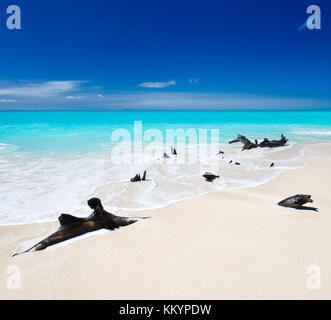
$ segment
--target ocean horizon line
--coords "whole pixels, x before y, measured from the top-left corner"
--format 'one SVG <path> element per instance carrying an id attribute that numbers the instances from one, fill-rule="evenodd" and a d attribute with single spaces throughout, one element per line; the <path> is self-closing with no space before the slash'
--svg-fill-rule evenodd
<path id="1" fill-rule="evenodd" d="M 24 110 L 26 109 L 4 110 L 0 110 L 0 112 L 139 112 L 143 111 L 146 112 L 181 112 L 185 111 L 190 112 L 305 112 L 303 111 L 312 112 L 330 112 L 331 108 L 323 108 L 319 109 L 313 108 L 311 109 L 168 109 L 130 109 L 112 110 L 108 110 L 96 109 L 98 110 L 90 109 L 32 109 Z"/>

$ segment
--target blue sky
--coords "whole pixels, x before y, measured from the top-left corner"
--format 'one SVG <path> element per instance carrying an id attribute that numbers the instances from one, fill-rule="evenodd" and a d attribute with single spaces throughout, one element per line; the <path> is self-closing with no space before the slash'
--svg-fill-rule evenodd
<path id="1" fill-rule="evenodd" d="M 171 0 L 72 1 L 18 0 L 5 0 L 0 3 L 0 110 L 17 109 L 71 109 L 111 110 L 130 109 L 331 109 L 331 1 L 281 0 L 273 1 Z M 299 29 L 309 16 L 305 11 L 310 4 L 320 5 L 322 15 L 320 30 Z M 22 30 L 10 30 L 6 29 L 7 7 L 13 4 L 20 5 L 22 17 Z"/>

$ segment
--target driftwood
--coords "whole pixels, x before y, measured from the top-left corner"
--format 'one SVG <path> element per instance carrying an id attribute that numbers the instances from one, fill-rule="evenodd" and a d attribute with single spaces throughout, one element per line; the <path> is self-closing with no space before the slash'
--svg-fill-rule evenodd
<path id="1" fill-rule="evenodd" d="M 146 179 L 146 172 L 145 170 L 142 179 L 140 175 L 141 174 L 136 174 L 135 177 L 134 176 L 131 180 L 130 178 L 130 182 L 134 182 L 145 181 Z"/>
<path id="2" fill-rule="evenodd" d="M 255 148 L 259 147 L 258 146 L 257 142 L 254 143 L 247 139 L 242 149 L 242 151 L 245 150 L 249 150 Z"/>
<path id="3" fill-rule="evenodd" d="M 278 205 L 285 207 L 298 208 L 299 208 L 305 204 L 307 203 L 311 203 L 314 201 L 311 199 L 311 195 L 299 194 L 297 194 L 297 195 L 289 197 L 279 202 Z"/>
<path id="4" fill-rule="evenodd" d="M 219 178 L 219 175 L 215 175 L 209 172 L 206 172 L 203 176 L 208 182 L 212 182 L 214 179 Z"/>
<path id="5" fill-rule="evenodd" d="M 170 158 L 168 154 L 166 153 L 164 153 L 163 156 L 165 158 Z"/>
<path id="6" fill-rule="evenodd" d="M 242 142 L 244 145 L 242 149 L 242 151 L 244 150 L 248 150 L 254 148 L 255 148 L 259 145 L 257 145 L 257 140 L 255 140 L 255 143 L 252 142 L 244 136 L 239 134 L 238 135 L 237 139 L 235 139 L 231 141 L 229 141 L 229 145 L 230 144 L 238 142 Z"/>
<path id="7" fill-rule="evenodd" d="M 287 140 L 283 134 L 282 135 L 280 140 L 273 140 L 269 141 L 269 140 L 265 138 L 258 146 L 263 148 L 264 147 L 271 147 L 269 148 L 283 146 L 287 143 L 288 139 Z"/>
<path id="8" fill-rule="evenodd" d="M 244 136 L 240 134 L 238 134 L 237 139 L 236 139 L 229 141 L 229 144 L 240 142 L 245 143 L 245 139 L 246 140 L 248 139 Z"/>
<path id="9" fill-rule="evenodd" d="M 287 143 L 288 139 L 287 140 L 283 134 L 282 134 L 280 140 L 271 140 L 271 141 L 266 138 L 260 143 L 255 139 L 254 143 L 245 137 L 245 136 L 238 134 L 238 135 L 237 139 L 236 139 L 229 141 L 229 145 L 230 144 L 238 142 L 242 142 L 244 145 L 242 149 L 242 151 L 244 150 L 248 150 L 259 147 L 267 147 L 271 148 L 276 147 L 283 146 Z"/>
<path id="10" fill-rule="evenodd" d="M 274 163 L 273 162 L 270 164 L 270 168 L 274 167 Z"/>
<path id="11" fill-rule="evenodd" d="M 130 182 L 136 182 L 141 181 L 141 179 L 140 174 L 136 174 L 138 175 L 134 175 L 136 176 L 132 178 L 131 177 Z"/>
<path id="12" fill-rule="evenodd" d="M 129 225 L 136 222 L 139 218 L 120 217 L 105 211 L 99 198 L 91 198 L 88 202 L 89 207 L 95 211 L 87 218 L 81 218 L 66 214 L 62 214 L 58 219 L 60 223 L 60 226 L 58 230 L 26 251 L 27 252 L 34 250 L 38 251 L 47 248 L 47 247 L 64 241 L 84 234 L 93 231 L 101 229 L 106 229 L 113 230 L 117 228 Z"/>
<path id="13" fill-rule="evenodd" d="M 242 165 L 238 162 L 234 162 L 235 165 Z M 233 162 L 233 160 L 231 160 L 230 159 L 229 164 L 232 164 Z"/>
<path id="14" fill-rule="evenodd" d="M 215 155 L 223 154 L 225 153 L 221 150 Z"/>

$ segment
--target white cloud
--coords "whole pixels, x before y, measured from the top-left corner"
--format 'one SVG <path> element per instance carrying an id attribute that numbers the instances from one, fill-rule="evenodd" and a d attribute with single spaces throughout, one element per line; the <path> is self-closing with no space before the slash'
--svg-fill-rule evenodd
<path id="1" fill-rule="evenodd" d="M 11 99 L 0 99 L 0 103 L 12 103 L 17 102 L 17 100 Z"/>
<path id="2" fill-rule="evenodd" d="M 69 100 L 80 100 L 83 98 L 79 96 L 66 96 L 65 98 Z"/>
<path id="3" fill-rule="evenodd" d="M 172 80 L 171 81 L 165 82 L 144 82 L 139 84 L 138 87 L 151 88 L 163 88 L 171 86 L 176 85 L 176 81 Z"/>
<path id="4" fill-rule="evenodd" d="M 201 80 L 198 78 L 190 78 L 189 81 L 190 84 L 196 84 Z"/>
<path id="5" fill-rule="evenodd" d="M 47 82 L 35 83 L 31 83 L 21 86 L 13 86 L 5 88 L 0 88 L 0 95 L 14 96 L 35 97 L 45 97 L 54 96 L 63 93 L 69 92 L 78 88 L 82 81 L 51 81 Z"/>
<path id="6" fill-rule="evenodd" d="M 286 110 L 293 109 L 331 108 L 331 100 L 285 97 L 277 97 L 260 95 L 221 93 L 193 92 L 147 92 L 139 93 L 118 94 L 108 95 L 103 101 L 108 102 L 102 106 L 119 109 L 127 108 L 139 110 L 140 109 L 163 110 L 227 110 L 248 109 L 246 110 L 282 109 Z"/>
<path id="7" fill-rule="evenodd" d="M 104 96 L 100 94 L 96 95 L 100 98 L 104 98 Z"/>

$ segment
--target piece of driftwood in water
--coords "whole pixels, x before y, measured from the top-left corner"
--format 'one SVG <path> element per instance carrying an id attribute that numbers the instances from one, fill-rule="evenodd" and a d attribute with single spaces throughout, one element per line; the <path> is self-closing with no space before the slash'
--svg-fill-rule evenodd
<path id="1" fill-rule="evenodd" d="M 283 134 L 282 134 L 280 140 L 271 140 L 271 141 L 266 138 L 260 143 L 255 139 L 254 143 L 248 139 L 244 136 L 240 134 L 239 133 L 237 138 L 238 139 L 236 139 L 229 141 L 230 144 L 238 142 L 242 142 L 244 145 L 241 151 L 245 150 L 249 150 L 253 148 L 262 147 L 269 147 L 271 148 L 276 147 L 283 146 L 287 143 L 288 139 L 287 140 Z"/>
<path id="2" fill-rule="evenodd" d="M 170 158 L 168 154 L 166 153 L 164 153 L 163 156 L 165 158 Z"/>
<path id="3" fill-rule="evenodd" d="M 288 141 L 282 133 L 280 140 L 273 140 L 269 141 L 267 138 L 263 138 L 265 139 L 257 146 L 264 148 L 262 147 L 271 147 L 269 148 L 284 146 Z"/>
<path id="4" fill-rule="evenodd" d="M 274 163 L 273 162 L 270 164 L 270 168 L 274 167 Z"/>
<path id="5" fill-rule="evenodd" d="M 242 149 L 242 151 L 245 150 L 249 150 L 258 146 L 257 140 L 255 140 L 255 143 L 251 141 L 244 136 L 240 134 L 238 134 L 237 139 L 236 139 L 229 141 L 229 145 L 230 144 L 238 142 L 242 142 L 244 145 Z"/>
<path id="6" fill-rule="evenodd" d="M 212 182 L 214 179 L 219 178 L 219 175 L 215 175 L 209 172 L 206 172 L 203 176 L 208 182 Z"/>
<path id="7" fill-rule="evenodd" d="M 235 162 L 235 165 L 242 165 L 238 162 Z"/>
<path id="8" fill-rule="evenodd" d="M 175 148 L 171 147 L 171 154 L 173 155 L 177 155 L 177 152 Z"/>
<path id="9" fill-rule="evenodd" d="M 258 147 L 257 140 L 255 140 L 255 143 L 254 143 L 249 140 L 247 138 L 242 149 L 242 151 L 245 150 L 249 150 L 255 148 L 257 148 Z"/>
<path id="10" fill-rule="evenodd" d="M 140 175 L 141 174 L 136 174 L 135 177 L 134 176 L 131 180 L 130 178 L 130 182 L 134 182 L 145 181 L 146 179 L 146 171 L 144 171 L 142 179 Z"/>
<path id="11" fill-rule="evenodd" d="M 299 208 L 305 204 L 307 203 L 311 203 L 314 201 L 311 199 L 311 195 L 299 194 L 292 196 L 285 199 L 279 202 L 278 205 L 285 207 L 298 208 Z"/>
<path id="12" fill-rule="evenodd" d="M 146 169 L 143 174 L 142 181 L 145 181 L 146 179 Z"/>
<path id="13" fill-rule="evenodd" d="M 131 182 L 137 182 L 141 181 L 141 179 L 140 174 L 136 174 L 135 177 L 131 178 L 130 181 Z"/>
<path id="14" fill-rule="evenodd" d="M 224 153 L 221 149 L 217 154 L 217 155 L 221 154 L 225 154 Z"/>
<path id="15" fill-rule="evenodd" d="M 245 142 L 247 139 L 246 137 L 240 134 L 238 134 L 237 139 L 236 139 L 229 141 L 229 144 L 240 142 L 245 143 Z"/>
<path id="16" fill-rule="evenodd" d="M 112 214 L 104 210 L 100 199 L 96 198 L 91 198 L 88 202 L 89 207 L 95 211 L 87 218 L 81 218 L 66 214 L 62 214 L 58 219 L 60 223 L 59 229 L 48 237 L 38 243 L 24 252 L 27 252 L 33 250 L 40 251 L 50 246 L 64 241 L 84 234 L 93 231 L 101 229 L 107 229 L 112 230 L 121 227 L 129 225 L 136 222 L 139 218 L 120 217 Z"/>
<path id="17" fill-rule="evenodd" d="M 257 148 L 258 144 L 256 139 L 255 142 L 253 142 L 248 139 L 244 136 L 241 136 L 242 137 L 241 140 L 244 145 L 242 149 L 242 151 L 245 150 L 249 150 L 253 148 Z M 237 135 L 239 136 L 241 135 Z"/>

